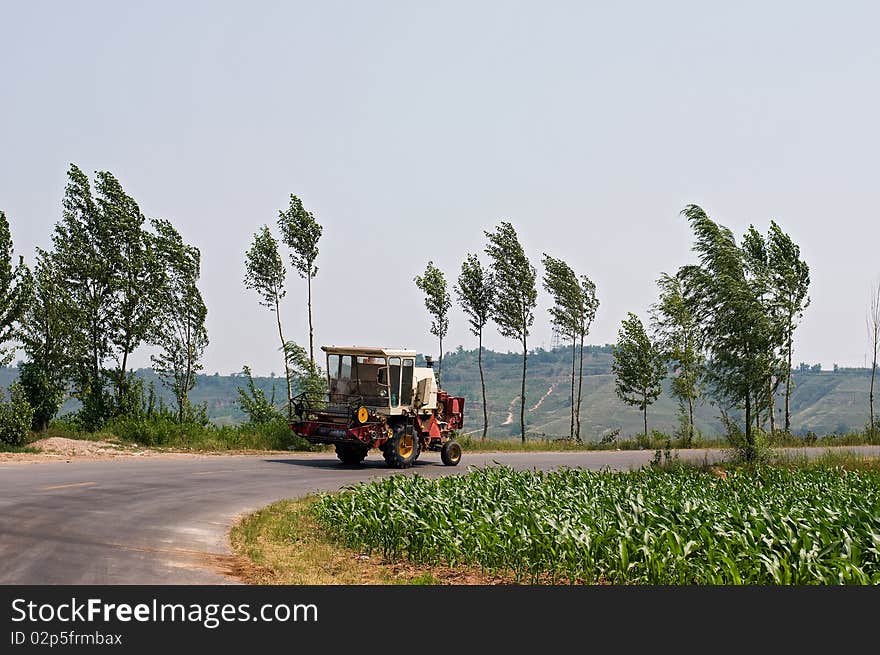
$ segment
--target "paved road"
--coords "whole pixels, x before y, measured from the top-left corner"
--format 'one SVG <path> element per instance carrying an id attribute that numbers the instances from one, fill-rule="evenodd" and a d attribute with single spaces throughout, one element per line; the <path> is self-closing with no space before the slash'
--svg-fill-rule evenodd
<path id="1" fill-rule="evenodd" d="M 236 582 L 225 570 L 229 565 L 228 530 L 239 516 L 275 500 L 335 489 L 361 480 L 393 474 L 374 453 L 362 468 L 343 467 L 332 454 L 281 456 L 214 456 L 129 458 L 115 460 L 0 464 L 0 584 L 207 584 Z M 426 453 L 409 473 L 432 476 L 466 472 L 466 465 L 486 465 L 495 461 L 520 469 L 551 469 L 561 466 L 625 470 L 647 464 L 654 453 L 647 451 L 617 451 L 613 452 L 465 454 L 462 465 L 453 469 L 442 466 L 436 453 Z M 698 461 L 719 459 L 719 451 L 683 451 L 682 458 Z M 858 447 L 851 449 L 880 456 L 880 447 Z M 812 456 L 824 450 L 807 449 Z"/>

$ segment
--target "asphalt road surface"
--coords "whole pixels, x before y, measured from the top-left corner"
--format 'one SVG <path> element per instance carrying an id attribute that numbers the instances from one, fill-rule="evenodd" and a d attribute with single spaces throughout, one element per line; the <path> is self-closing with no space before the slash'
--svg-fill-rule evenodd
<path id="1" fill-rule="evenodd" d="M 231 563 L 228 532 L 239 516 L 280 499 L 333 490 L 355 482 L 398 473 L 384 467 L 382 457 L 373 452 L 362 467 L 343 467 L 331 453 L 280 456 L 215 456 L 123 458 L 108 460 L 0 464 L 0 584 L 212 584 L 237 582 L 229 572 Z M 466 472 L 468 465 L 482 466 L 496 461 L 519 469 L 552 469 L 561 466 L 623 470 L 640 467 L 651 461 L 652 451 L 465 454 L 458 468 L 443 467 L 437 453 L 425 453 L 414 468 L 404 473 L 434 476 Z M 722 455 L 719 451 L 682 451 L 681 459 L 717 461 Z M 856 451 L 880 456 L 880 447 L 852 447 Z M 824 449 L 805 449 L 812 456 Z"/>

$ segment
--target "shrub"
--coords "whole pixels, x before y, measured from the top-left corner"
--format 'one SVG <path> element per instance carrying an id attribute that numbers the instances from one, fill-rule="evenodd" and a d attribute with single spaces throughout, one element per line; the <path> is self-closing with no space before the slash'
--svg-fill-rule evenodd
<path id="1" fill-rule="evenodd" d="M 23 389 L 20 384 L 16 383 L 9 388 L 9 401 L 5 399 L 6 394 L 0 391 L 0 444 L 13 447 L 23 447 L 27 442 L 34 415 L 34 411 L 28 402 Z"/>

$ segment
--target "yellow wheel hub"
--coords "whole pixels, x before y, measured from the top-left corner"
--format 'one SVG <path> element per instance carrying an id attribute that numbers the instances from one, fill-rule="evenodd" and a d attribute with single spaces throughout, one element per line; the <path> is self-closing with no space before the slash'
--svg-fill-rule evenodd
<path id="1" fill-rule="evenodd" d="M 367 408 L 363 406 L 358 408 L 356 416 L 359 423 L 366 423 L 369 417 L 369 412 Z"/>
<path id="2" fill-rule="evenodd" d="M 410 457 L 412 455 L 414 448 L 414 437 L 410 434 L 402 434 L 398 441 L 398 452 L 401 457 L 406 458 Z"/>

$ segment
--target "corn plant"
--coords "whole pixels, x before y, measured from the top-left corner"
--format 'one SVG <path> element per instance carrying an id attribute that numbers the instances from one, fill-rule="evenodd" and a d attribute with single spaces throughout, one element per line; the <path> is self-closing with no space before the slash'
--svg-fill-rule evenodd
<path id="1" fill-rule="evenodd" d="M 314 508 L 319 521 L 347 546 L 379 552 L 386 558 L 474 566 L 493 573 L 513 573 L 519 580 L 534 581 L 633 584 L 880 584 L 880 474 L 834 469 L 788 469 L 768 467 L 727 471 L 725 478 L 686 468 L 622 473 L 564 469 L 555 472 L 517 471 L 500 466 L 471 470 L 467 475 L 432 479 L 396 476 L 354 486 L 339 494 L 322 496 Z"/>

